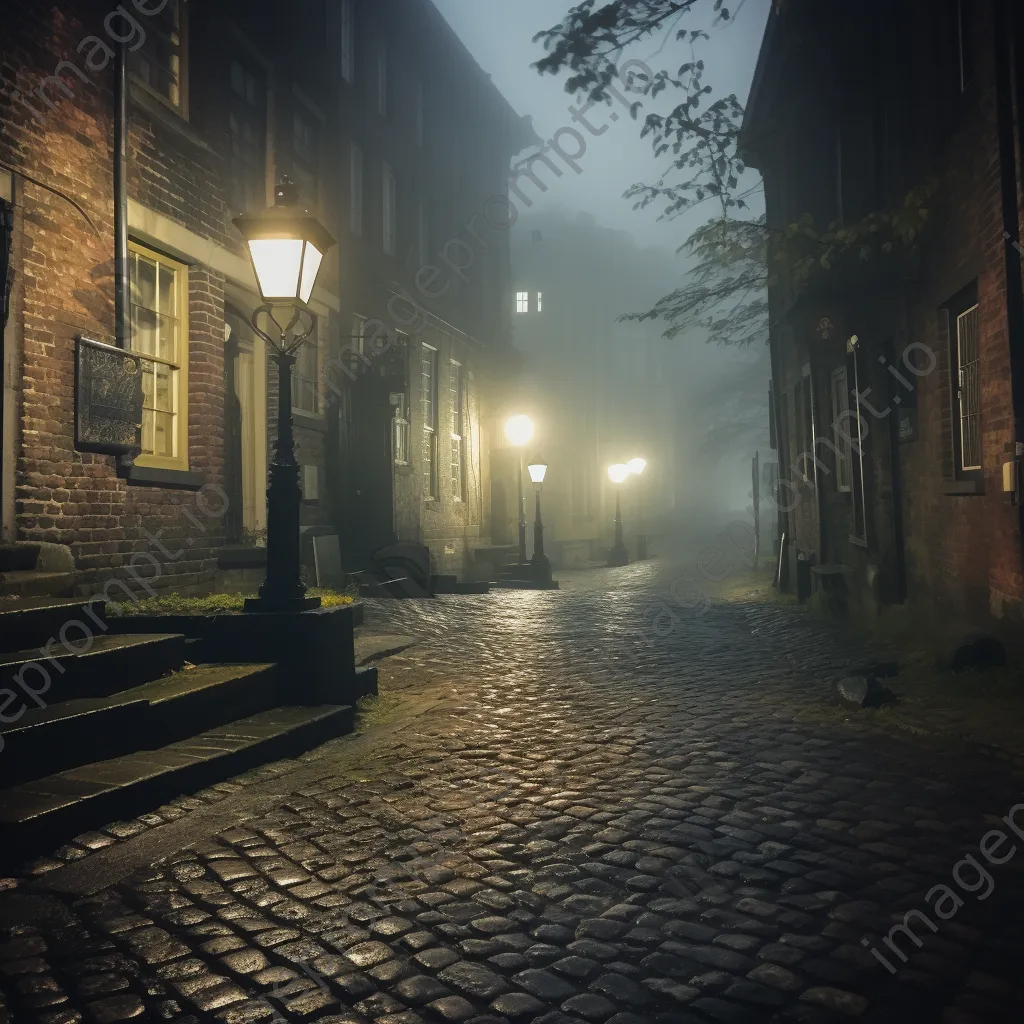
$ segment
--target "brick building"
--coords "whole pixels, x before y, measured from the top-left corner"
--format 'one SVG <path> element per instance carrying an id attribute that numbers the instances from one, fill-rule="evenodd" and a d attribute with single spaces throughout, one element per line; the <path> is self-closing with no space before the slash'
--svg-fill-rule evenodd
<path id="1" fill-rule="evenodd" d="M 5 14 L 0 89 L 0 268 L 10 283 L 5 332 L 1 518 L 4 541 L 58 544 L 86 587 L 126 568 L 134 553 L 153 586 L 192 589 L 211 585 L 226 546 L 259 546 L 265 527 L 266 472 L 277 400 L 265 345 L 247 325 L 258 294 L 231 217 L 269 204 L 275 179 L 287 173 L 340 243 L 325 260 L 311 304 L 319 316 L 318 331 L 300 353 L 293 389 L 305 532 L 338 532 L 353 567 L 374 545 L 398 538 L 429 543 L 438 562 L 455 562 L 486 528 L 487 432 L 481 425 L 488 361 L 499 363 L 508 339 L 507 177 L 511 154 L 522 146 L 520 122 L 428 0 L 315 0 L 289 9 L 264 2 L 135 0 L 120 7 L 83 0 L 65 5 L 18 5 Z M 79 451 L 75 434 L 75 342 L 80 337 L 121 344 L 143 357 L 144 405 L 140 453 L 134 458 Z M 127 224 L 130 289 L 122 330 L 116 321 L 115 192 L 118 41 L 127 45 Z"/>
<path id="2" fill-rule="evenodd" d="M 879 3 L 821 5 L 797 0 L 774 11 L 769 22 L 743 131 L 747 156 L 763 172 L 769 229 L 779 229 L 809 214 L 817 225 L 857 225 L 874 212 L 897 210 L 915 189 L 926 195 L 924 229 L 908 244 L 841 254 L 829 269 L 819 267 L 797 287 L 785 265 L 771 291 L 774 404 L 782 478 L 780 527 L 786 531 L 789 586 L 840 586 L 875 610 L 904 601 L 927 622 L 960 636 L 977 629 L 1019 633 L 1023 591 L 1020 499 L 1012 480 L 1024 440 L 1024 296 L 1018 245 L 1021 219 L 1020 118 L 1024 85 L 1024 11 L 1004 0 Z"/>

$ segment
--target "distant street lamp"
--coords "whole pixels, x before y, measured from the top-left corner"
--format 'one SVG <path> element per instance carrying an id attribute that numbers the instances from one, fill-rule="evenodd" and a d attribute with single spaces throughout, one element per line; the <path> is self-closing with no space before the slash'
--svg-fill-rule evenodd
<path id="1" fill-rule="evenodd" d="M 530 417 L 520 414 L 511 417 L 505 424 L 505 437 L 509 443 L 520 450 L 517 454 L 518 520 L 519 535 L 518 539 L 519 545 L 518 560 L 520 564 L 526 564 L 526 532 L 525 503 L 523 481 L 522 449 L 534 437 L 534 424 Z"/>
<path id="2" fill-rule="evenodd" d="M 644 491 L 641 480 L 637 488 L 637 505 L 638 513 L 637 560 L 645 560 L 647 556 L 647 537 L 644 522 Z M 630 460 L 627 464 L 630 474 L 641 477 L 648 464 L 645 459 L 638 457 Z"/>
<path id="3" fill-rule="evenodd" d="M 630 474 L 627 464 L 613 464 L 608 467 L 608 476 L 615 488 L 616 500 L 615 529 L 615 543 L 609 553 L 608 566 L 623 566 L 629 563 L 628 552 L 623 542 L 623 529 L 621 507 L 621 485 L 626 481 Z"/>
<path id="4" fill-rule="evenodd" d="M 535 457 L 528 466 L 529 475 L 534 485 L 536 501 L 535 526 L 535 544 L 532 562 L 536 577 L 543 582 L 551 582 L 551 571 L 550 562 L 544 551 L 543 530 L 541 511 L 541 492 L 548 467 L 544 461 Z"/>
<path id="5" fill-rule="evenodd" d="M 278 395 L 278 430 L 269 474 L 266 577 L 257 598 L 245 601 L 246 612 L 299 611 L 318 607 L 321 599 L 308 597 L 301 577 L 299 469 L 294 450 L 291 374 L 295 352 L 317 327 L 317 316 L 308 306 L 324 256 L 336 241 L 316 218 L 302 206 L 295 184 L 286 177 L 275 186 L 275 205 L 258 213 L 239 216 L 233 222 L 245 241 L 263 302 L 251 315 L 252 328 L 272 347 L 279 374 Z M 267 331 L 259 325 L 261 315 L 266 318 Z"/>

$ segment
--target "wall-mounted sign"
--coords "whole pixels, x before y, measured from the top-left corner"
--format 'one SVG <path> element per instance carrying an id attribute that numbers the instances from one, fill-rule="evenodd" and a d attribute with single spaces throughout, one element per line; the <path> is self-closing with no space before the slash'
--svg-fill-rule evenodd
<path id="1" fill-rule="evenodd" d="M 76 450 L 106 454 L 123 455 L 138 451 L 140 446 L 143 398 L 142 379 L 142 362 L 139 356 L 119 348 L 79 336 L 76 340 L 75 444 Z"/>

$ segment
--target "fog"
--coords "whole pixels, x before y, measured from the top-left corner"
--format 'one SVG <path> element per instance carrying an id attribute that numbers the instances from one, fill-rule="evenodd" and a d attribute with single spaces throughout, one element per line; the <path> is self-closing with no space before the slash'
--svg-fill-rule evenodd
<path id="1" fill-rule="evenodd" d="M 513 277 L 517 291 L 543 290 L 547 322 L 541 326 L 524 316 L 515 319 L 515 346 L 526 354 L 526 368 L 539 410 L 554 401 L 578 410 L 575 422 L 592 422 L 599 439 L 599 462 L 644 445 L 650 466 L 651 513 L 676 529 L 699 522 L 707 528 L 750 504 L 752 455 L 759 450 L 762 463 L 774 457 L 768 449 L 768 407 L 769 361 L 766 347 L 711 346 L 698 329 L 664 340 L 665 321 L 617 323 L 619 315 L 642 312 L 686 281 L 690 260 L 677 251 L 694 229 L 717 213 L 708 203 L 674 220 L 659 219 L 660 207 L 637 210 L 623 194 L 633 183 L 657 181 L 669 158 L 655 159 L 638 121 L 595 106 L 592 121 L 608 129 L 588 139 L 579 172 L 547 177 L 547 187 L 513 229 Z M 519 0 L 515 3 L 435 0 L 436 6 L 518 113 L 529 116 L 538 135 L 545 140 L 574 123 L 570 108 L 580 101 L 564 90 L 564 77 L 541 76 L 531 65 L 545 54 L 533 35 L 558 23 L 571 5 L 568 0 Z M 711 39 L 699 43 L 697 57 L 705 61 L 713 98 L 734 93 L 743 104 L 749 91 L 771 0 L 741 0 L 730 23 L 706 24 Z M 659 37 L 644 39 L 624 54 L 673 71 L 691 57 L 690 44 L 677 42 L 672 24 Z M 571 274 L 568 253 L 580 244 L 589 255 L 586 285 L 580 277 L 579 252 Z M 667 89 L 659 109 L 670 110 L 680 96 Z M 590 362 L 602 365 L 604 380 L 580 369 Z M 762 212 L 760 191 L 750 198 L 752 216 Z M 591 417 L 587 404 L 597 393 L 599 408 Z M 565 259 L 550 259 L 552 247 L 562 247 Z M 645 111 L 659 106 L 645 99 Z"/>

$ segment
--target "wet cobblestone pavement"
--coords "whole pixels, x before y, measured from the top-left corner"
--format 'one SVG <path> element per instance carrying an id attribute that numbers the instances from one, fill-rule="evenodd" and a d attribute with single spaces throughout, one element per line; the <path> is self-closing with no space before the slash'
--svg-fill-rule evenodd
<path id="1" fill-rule="evenodd" d="M 1017 814 L 1020 836 L 1001 820 L 1024 795 L 1008 763 L 938 750 L 915 741 L 795 724 L 794 710 L 827 699 L 828 680 L 879 656 L 826 626 L 773 605 L 722 604 L 701 615 L 683 611 L 670 595 L 680 567 L 650 561 L 622 569 L 563 574 L 563 590 L 369 604 L 370 628 L 417 638 L 416 645 L 382 662 L 382 696 L 366 734 L 331 742 L 303 759 L 280 763 L 70 844 L 0 892 L 0 1021 L 53 1024 L 134 1020 L 412 1024 L 439 1021 L 629 1024 L 770 1021 L 1019 1021 L 1024 1015 L 1024 848 L 1024 807 Z M 1009 836 L 998 848 L 985 835 L 996 828 Z"/>

